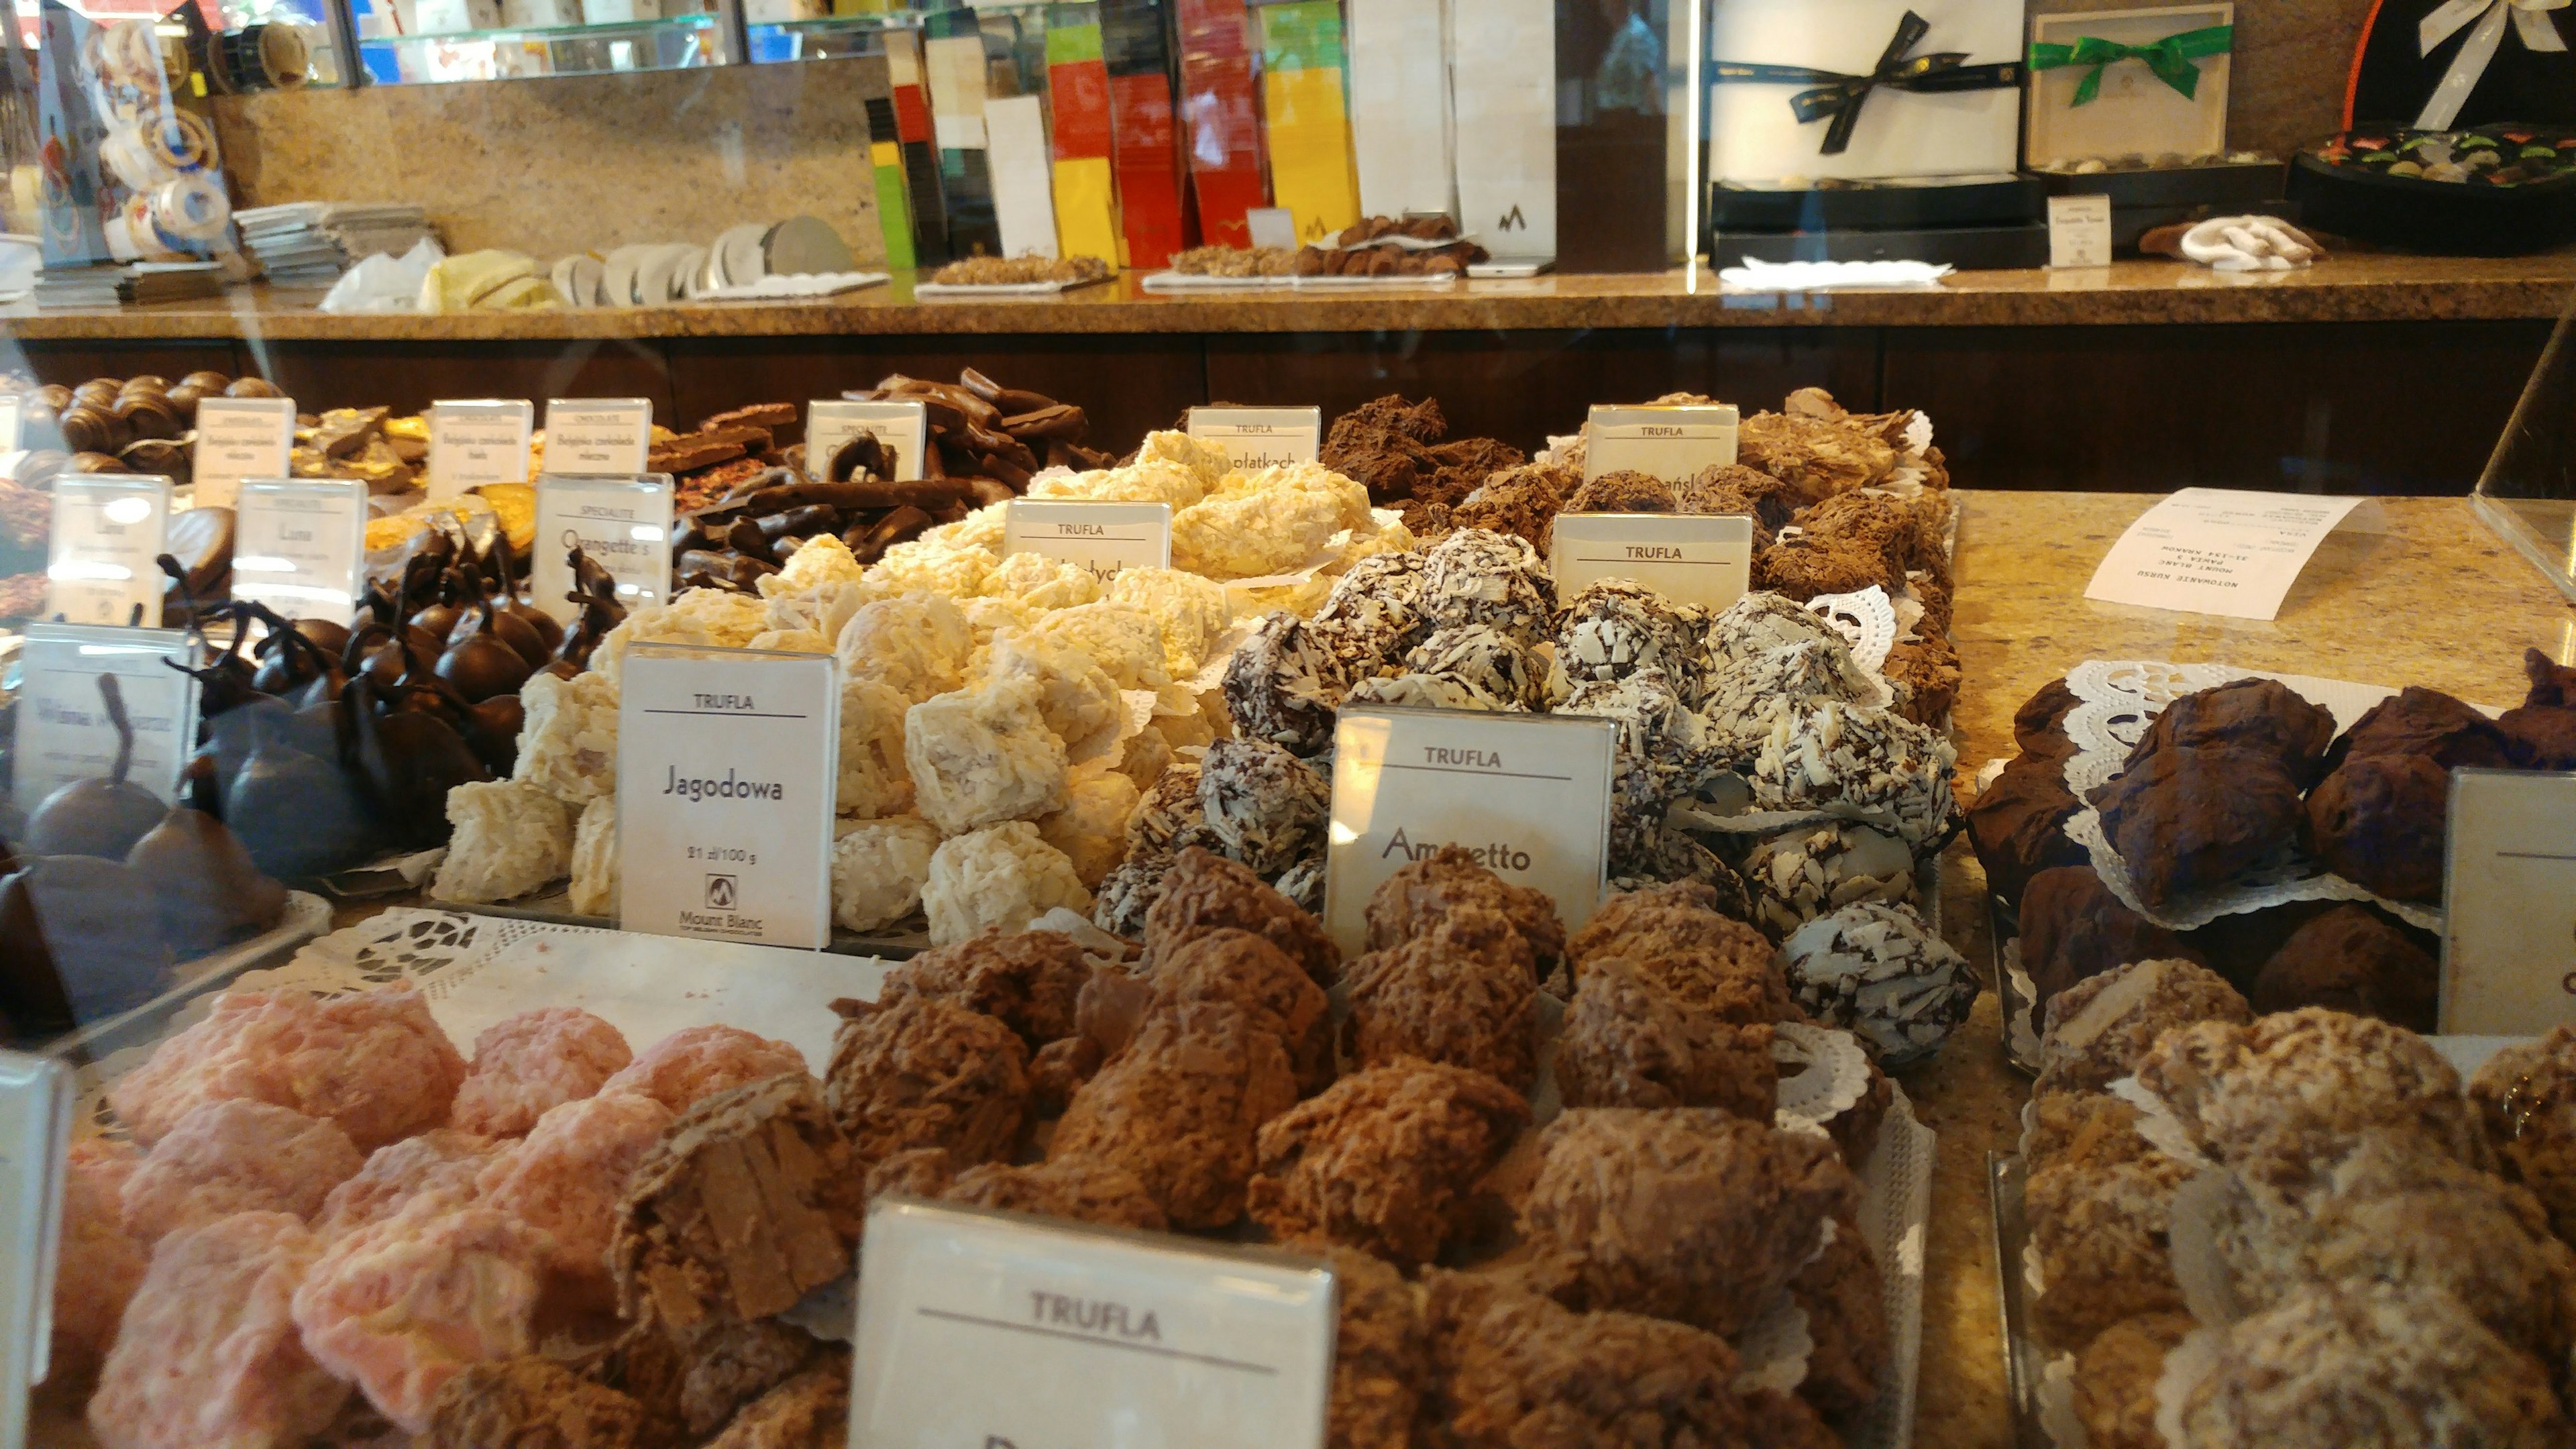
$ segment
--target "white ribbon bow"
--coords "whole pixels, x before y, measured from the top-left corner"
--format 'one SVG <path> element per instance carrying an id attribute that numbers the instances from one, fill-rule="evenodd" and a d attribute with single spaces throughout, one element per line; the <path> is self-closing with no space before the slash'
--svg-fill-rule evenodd
<path id="1" fill-rule="evenodd" d="M 2569 48 L 2546 12 L 2568 8 L 2575 0 L 2449 0 L 2419 22 L 2419 50 L 2426 56 L 2474 19 L 2476 25 L 2415 122 L 2414 129 L 2437 131 L 2449 129 L 2500 47 L 2509 16 L 2525 47 L 2533 52 L 2565 52 Z"/>

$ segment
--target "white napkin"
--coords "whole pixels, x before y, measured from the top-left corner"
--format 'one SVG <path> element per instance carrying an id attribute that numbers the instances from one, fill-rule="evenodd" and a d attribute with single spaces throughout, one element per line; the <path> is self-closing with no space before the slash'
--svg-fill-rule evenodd
<path id="1" fill-rule="evenodd" d="M 446 255 L 435 241 L 424 237 L 399 259 L 383 252 L 363 258 L 332 286 L 318 307 L 325 313 L 366 313 L 416 310 L 422 285 L 432 266 Z"/>
<path id="2" fill-rule="evenodd" d="M 1907 261 L 1770 263 L 1747 257 L 1741 266 L 1722 269 L 1717 275 L 1728 288 L 1773 292 L 1808 291 L 1845 287 L 1884 288 L 1933 286 L 1955 270 L 1951 265 Z"/>

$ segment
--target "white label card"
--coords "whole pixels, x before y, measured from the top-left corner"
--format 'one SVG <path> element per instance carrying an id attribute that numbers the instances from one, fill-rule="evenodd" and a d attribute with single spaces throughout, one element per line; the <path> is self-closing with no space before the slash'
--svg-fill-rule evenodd
<path id="1" fill-rule="evenodd" d="M 922 479 L 927 436 L 926 404 L 918 400 L 885 402 L 818 400 L 809 403 L 805 438 L 807 473 L 817 481 L 827 481 L 831 459 L 842 445 L 864 433 L 872 435 L 894 455 L 895 482 Z"/>
<path id="2" fill-rule="evenodd" d="M 1293 210 L 1283 207 L 1248 208 L 1246 219 L 1252 247 L 1292 250 L 1300 245 Z"/>
<path id="3" fill-rule="evenodd" d="M 137 604 L 144 627 L 158 627 L 167 580 L 155 561 L 164 550 L 172 493 L 169 480 L 155 475 L 65 474 L 56 477 L 49 556 L 47 611 L 72 623 L 122 626 L 133 622 Z"/>
<path id="4" fill-rule="evenodd" d="M 367 485 L 361 480 L 254 479 L 243 482 L 237 513 L 232 597 L 263 603 L 289 619 L 317 618 L 343 624 L 350 618 L 365 578 L 365 529 L 369 514 Z"/>
<path id="5" fill-rule="evenodd" d="M 2151 506 L 2111 547 L 2085 591 L 2087 599 L 2247 619 L 2273 620 L 2295 580 L 2320 544 L 2364 499 L 2190 487 Z"/>
<path id="6" fill-rule="evenodd" d="M 196 439 L 192 452 L 193 499 L 196 506 L 231 506 L 237 500 L 240 481 L 252 477 L 281 477 L 289 475 L 296 422 L 295 404 L 291 399 L 210 397 L 200 401 L 195 422 Z"/>
<path id="7" fill-rule="evenodd" d="M 1582 514 L 1558 514 L 1552 530 L 1551 571 L 1564 597 L 1601 578 L 1626 578 L 1642 583 L 1673 599 L 1721 612 L 1748 589 L 1753 540 L 1753 519 L 1737 515 Z"/>
<path id="8" fill-rule="evenodd" d="M 604 475 L 634 475 L 646 472 L 652 425 L 652 409 L 649 399 L 560 399 L 549 399 L 546 409 L 545 469 L 553 473 Z"/>
<path id="9" fill-rule="evenodd" d="M 1336 726 L 1326 884 L 1326 925 L 1347 954 L 1357 955 L 1366 945 L 1365 907 L 1379 885 L 1399 868 L 1448 844 L 1460 845 L 1505 880 L 1548 893 L 1569 930 L 1578 929 L 1597 908 L 1606 872 L 1616 728 L 1610 721 L 1574 716 L 1526 716 L 1402 708 L 1344 709 Z"/>
<path id="10" fill-rule="evenodd" d="M 52 1307 L 62 1224 L 62 1198 L 75 1095 L 70 1071 L 57 1061 L 14 1052 L 0 1052 L 0 1449 L 17 1449 L 26 1442 L 30 1387 L 48 1375 Z"/>
<path id="11" fill-rule="evenodd" d="M 446 502 L 481 485 L 526 482 L 530 476 L 533 406 L 528 400 L 444 400 L 434 403 L 430 413 L 430 444 L 427 489 L 431 502 Z"/>
<path id="12" fill-rule="evenodd" d="M 829 943 L 831 924 L 829 880 L 837 779 L 839 680 L 832 656 L 638 644 L 623 662 L 618 749 L 619 930 L 819 950 Z"/>
<path id="13" fill-rule="evenodd" d="M 2050 197 L 2047 202 L 2051 268 L 2083 268 L 2108 267 L 2112 261 L 2111 198 L 2105 194 Z"/>
<path id="14" fill-rule="evenodd" d="M 1157 1235 L 1131 1234 L 1020 1215 L 944 1208 L 890 1195 L 872 1204 L 862 1241 L 848 1442 L 877 1449 L 1053 1449 L 1068 1445 L 1163 1445 L 1205 1449 L 1314 1449 L 1324 1443 L 1324 1417 L 1334 1358 L 1336 1295 L 1331 1271 L 1280 1255 Z"/>
<path id="15" fill-rule="evenodd" d="M 123 706 L 135 734 L 135 748 L 127 779 L 175 803 L 179 774 L 196 743 L 197 681 L 169 664 L 195 664 L 196 646 L 180 631 L 33 623 L 28 626 L 22 656 L 23 684 L 15 722 L 12 793 L 21 810 L 31 810 L 56 789 L 73 781 L 109 776 L 120 744 L 106 707 L 98 676 L 114 673 Z"/>
<path id="16" fill-rule="evenodd" d="M 1186 423 L 1188 436 L 1222 445 L 1232 467 L 1247 474 L 1268 467 L 1318 461 L 1322 434 L 1320 407 L 1270 408 L 1195 407 L 1189 410 Z"/>
<path id="17" fill-rule="evenodd" d="M 0 452 L 18 451 L 22 444 L 23 405 L 21 395 L 14 393 L 0 393 Z"/>
<path id="18" fill-rule="evenodd" d="M 1740 412 L 1732 405 L 1597 407 L 1590 408 L 1585 428 L 1587 481 L 1611 472 L 1636 471 L 1670 481 L 1687 479 L 1710 467 L 1735 463 Z"/>
<path id="19" fill-rule="evenodd" d="M 575 585 L 568 551 L 577 546 L 615 578 L 620 602 L 630 608 L 663 601 L 669 594 L 674 487 L 669 474 L 648 474 L 635 477 L 557 476 L 550 471 L 537 479 L 535 530 L 529 581 L 535 606 L 569 624 L 581 610 L 565 597 Z"/>
<path id="20" fill-rule="evenodd" d="M 1170 567 L 1172 507 L 1166 503 L 1137 503 L 1066 500 L 1012 499 L 1006 504 L 1002 555 L 1029 552 L 1079 564 L 1106 581 L 1125 567 Z"/>
<path id="21" fill-rule="evenodd" d="M 2463 769 L 2453 772 L 2448 826 L 2440 1028 L 2443 1034 L 2535 1036 L 2576 1020 L 2576 774 Z"/>

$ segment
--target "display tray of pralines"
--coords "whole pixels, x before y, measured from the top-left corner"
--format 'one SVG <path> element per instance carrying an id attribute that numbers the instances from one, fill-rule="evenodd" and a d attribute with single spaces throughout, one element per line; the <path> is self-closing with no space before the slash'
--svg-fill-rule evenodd
<path id="1" fill-rule="evenodd" d="M 2036 178 L 1999 173 L 1991 176 L 1935 177 L 1871 181 L 1827 181 L 1805 186 L 1719 180 L 1709 184 L 1709 224 L 1722 229 L 1777 230 L 1850 227 L 1880 229 L 1958 226 L 1985 223 L 2025 223 L 2045 212 L 2045 192 Z"/>
<path id="2" fill-rule="evenodd" d="M 2208 206 L 2219 212 L 2266 210 L 2282 198 L 2286 175 L 2285 164 L 2265 157 L 2250 161 L 2215 161 L 2205 164 L 2173 166 L 2086 162 L 2069 163 L 2041 170 L 2034 178 L 2048 196 L 2100 194 L 2110 197 L 2115 209 Z"/>
<path id="3" fill-rule="evenodd" d="M 2576 132 L 2505 123 L 2438 133 L 2394 128 L 2346 131 L 2302 149 L 2289 168 L 2287 195 L 2303 204 L 2307 223 L 2317 229 L 2397 248 L 2440 254 L 2507 256 L 2545 251 L 2576 238 Z"/>
<path id="4" fill-rule="evenodd" d="M 190 1000 L 227 987 L 245 972 L 267 965 L 329 930 L 332 913 L 329 903 L 312 893 L 292 891 L 276 924 L 267 931 L 176 966 L 168 989 L 132 1008 L 88 1023 L 35 1047 L 42 1054 L 76 1065 L 136 1043 L 137 1039 L 157 1039 L 160 1026 Z"/>
<path id="5" fill-rule="evenodd" d="M 2031 1168 L 2023 1152 L 1988 1152 L 1986 1159 L 1989 1215 L 2012 1449 L 2088 1449 L 2088 1440 L 2073 1403 L 2077 1354 L 2051 1351 L 2035 1329 L 2037 1305 L 2045 1293 L 2032 1233 L 2026 1194 Z M 2466 1081 L 2500 1051 L 2524 1038 L 2435 1036 L 2423 1038 Z M 2183 1255 L 2196 1261 L 2176 1265 L 2189 1293 L 2222 1299 L 2229 1297 L 2222 1282 L 2213 1294 L 2199 1273 L 2224 1277 L 2224 1265 L 2208 1261 L 2219 1254 L 2195 1236 L 2195 1245 Z M 2113 1095 L 2134 1099 L 2139 1095 L 2133 1081 L 2114 1085 Z M 2196 1184 L 2185 1183 L 2174 1207 L 2178 1217 L 2189 1212 L 2181 1194 L 2194 1192 Z M 2203 1204 L 2193 1228 L 2214 1228 Z M 2025 1105 L 2022 1116 L 2026 1132 L 2033 1119 L 2033 1109 Z"/>

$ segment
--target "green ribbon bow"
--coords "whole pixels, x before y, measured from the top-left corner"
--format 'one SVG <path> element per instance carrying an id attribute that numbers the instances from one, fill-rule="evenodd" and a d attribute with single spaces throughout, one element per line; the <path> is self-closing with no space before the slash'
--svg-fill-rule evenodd
<path id="1" fill-rule="evenodd" d="M 2232 49 L 2232 25 L 2218 25 L 2174 34 L 2146 45 L 2130 45 L 2094 37 L 2079 37 L 2075 44 L 2032 43 L 2027 63 L 2034 72 L 2076 65 L 2092 67 L 2076 88 L 2071 104 L 2080 107 L 2097 99 L 2105 67 L 2127 60 L 2139 60 L 2176 91 L 2188 98 L 2196 96 L 2199 73 L 2195 60 L 2227 53 Z"/>

